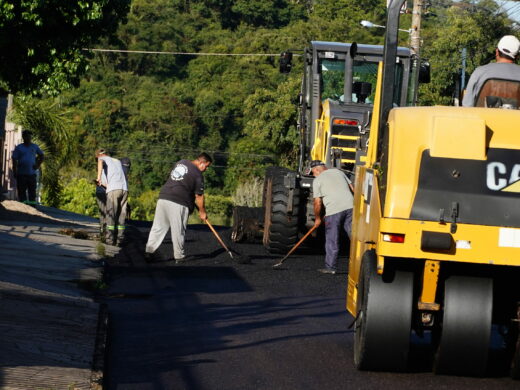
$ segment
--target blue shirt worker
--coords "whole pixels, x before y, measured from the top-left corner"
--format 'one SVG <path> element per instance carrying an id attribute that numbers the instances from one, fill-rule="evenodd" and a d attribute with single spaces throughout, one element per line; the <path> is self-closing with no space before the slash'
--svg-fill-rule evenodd
<path id="1" fill-rule="evenodd" d="M 125 227 L 127 205 L 128 199 L 128 187 L 127 182 L 121 162 L 117 159 L 110 157 L 104 149 L 99 149 L 96 153 L 98 161 L 97 185 L 103 185 L 103 172 L 105 172 L 106 178 L 106 208 L 107 242 L 112 245 L 120 245 L 123 239 Z"/>
<path id="2" fill-rule="evenodd" d="M 325 226 L 325 248 L 326 252 L 325 263 L 325 267 L 318 270 L 319 272 L 327 274 L 335 274 L 337 270 L 337 262 L 340 246 L 340 234 L 342 229 L 346 232 L 350 240 L 351 237 L 352 212 L 353 208 L 353 187 L 351 182 L 348 178 L 341 170 L 334 168 L 327 168 L 323 162 L 318 160 L 311 161 L 311 171 L 315 178 L 313 181 L 314 212 L 315 216 L 315 226 L 320 226 L 324 220 Z"/>
<path id="3" fill-rule="evenodd" d="M 23 143 L 16 146 L 12 153 L 13 167 L 13 171 L 17 185 L 18 201 L 28 204 L 36 205 L 37 171 L 40 167 L 44 159 L 44 154 L 37 144 L 32 143 L 32 132 L 26 129 L 22 134 Z"/>

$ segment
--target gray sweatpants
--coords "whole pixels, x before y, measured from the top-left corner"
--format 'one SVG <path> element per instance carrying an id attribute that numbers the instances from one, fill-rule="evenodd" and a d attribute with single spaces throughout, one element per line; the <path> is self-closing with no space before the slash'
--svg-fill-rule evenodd
<path id="1" fill-rule="evenodd" d="M 145 252 L 150 253 L 155 252 L 162 242 L 169 229 L 171 229 L 171 237 L 173 245 L 173 257 L 176 259 L 181 259 L 185 257 L 184 246 L 186 228 L 189 215 L 189 211 L 187 207 L 164 199 L 159 199 L 156 206 L 155 214 L 153 224 L 147 242 Z"/>

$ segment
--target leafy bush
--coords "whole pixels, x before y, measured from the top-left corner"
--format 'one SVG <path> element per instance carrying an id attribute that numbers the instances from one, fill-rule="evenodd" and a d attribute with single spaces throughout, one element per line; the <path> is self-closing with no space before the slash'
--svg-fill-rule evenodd
<path id="1" fill-rule="evenodd" d="M 139 197 L 135 198 L 130 197 L 129 201 L 131 213 L 130 218 L 135 220 L 152 221 L 154 217 L 155 209 L 158 197 L 159 191 L 158 189 L 156 190 L 150 190 L 143 192 Z"/>
<path id="2" fill-rule="evenodd" d="M 95 185 L 84 178 L 74 178 L 64 185 L 60 201 L 60 208 L 64 210 L 97 218 L 99 212 L 95 195 Z"/>
<path id="3" fill-rule="evenodd" d="M 227 196 L 219 195 L 206 194 L 205 196 L 206 210 L 209 215 L 217 215 L 223 217 L 230 217 L 232 213 L 233 203 L 232 198 Z"/>

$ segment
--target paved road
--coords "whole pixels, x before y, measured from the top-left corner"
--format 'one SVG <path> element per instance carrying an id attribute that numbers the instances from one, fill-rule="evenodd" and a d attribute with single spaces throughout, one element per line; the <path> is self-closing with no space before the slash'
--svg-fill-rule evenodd
<path id="1" fill-rule="evenodd" d="M 490 378 L 471 378 L 433 375 L 420 358 L 420 344 L 416 350 L 417 363 L 413 373 L 386 373 L 360 372 L 354 369 L 352 358 L 353 332 L 347 328 L 353 319 L 345 310 L 346 273 L 335 275 L 323 275 L 315 272 L 322 264 L 322 256 L 297 253 L 286 261 L 288 270 L 273 270 L 272 265 L 280 258 L 271 256 L 259 245 L 233 245 L 238 252 L 249 254 L 252 264 L 236 264 L 219 245 L 206 226 L 194 225 L 188 231 L 188 249 L 196 260 L 181 266 L 170 266 L 164 262 L 145 264 L 139 251 L 143 249 L 143 243 L 136 234 L 131 241 L 111 263 L 108 269 L 110 284 L 107 300 L 110 316 L 109 345 L 106 374 L 107 388 L 111 390 L 210 389 L 425 389 L 519 389 L 520 383 L 498 374 Z M 165 258 L 171 244 L 166 241 L 159 250 Z M 218 229 L 224 238 L 229 236 L 227 229 Z"/>

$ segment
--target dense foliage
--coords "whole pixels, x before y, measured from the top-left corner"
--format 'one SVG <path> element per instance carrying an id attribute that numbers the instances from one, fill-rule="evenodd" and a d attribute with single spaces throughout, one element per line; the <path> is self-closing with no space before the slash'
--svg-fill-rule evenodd
<path id="1" fill-rule="evenodd" d="M 107 37 L 114 33 L 120 21 L 128 11 L 130 0 L 89 0 L 73 1 L 51 0 L 0 0 L 0 77 L 0 87 L 6 91 L 15 92 L 47 93 L 56 94 L 62 89 L 78 84 L 80 75 L 88 68 L 88 61 L 81 49 L 91 44 L 101 37 Z"/>
<path id="2" fill-rule="evenodd" d="M 340 41 L 382 44 L 384 29 L 365 29 L 359 23 L 362 19 L 384 25 L 386 0 L 164 0 L 132 0 L 126 23 L 117 28 L 114 39 L 104 39 L 96 48 L 120 49 L 126 52 L 93 51 L 88 71 L 78 87 L 64 92 L 57 101 L 67 113 L 69 131 L 75 140 L 64 181 L 82 189 L 85 183 L 70 181 L 80 172 L 95 176 L 94 149 L 104 146 L 116 157 L 126 156 L 131 158 L 130 187 L 132 207 L 140 218 L 152 218 L 157 192 L 175 161 L 181 158 L 191 158 L 204 149 L 215 157 L 215 164 L 205 173 L 209 195 L 231 196 L 237 187 L 262 175 L 266 166 L 276 164 L 290 167 L 296 164 L 298 141 L 296 126 L 298 96 L 302 66 L 299 55 L 310 40 Z M 420 88 L 420 104 L 452 104 L 455 80 L 459 73 L 462 47 L 468 50 L 467 72 L 488 61 L 499 37 L 512 31 L 512 23 L 492 0 L 463 1 L 439 0 L 424 10 L 422 28 L 423 54 L 432 63 L 432 82 Z M 278 54 L 289 48 L 295 55 L 291 74 L 281 74 L 278 70 Z M 112 4 L 118 13 L 125 2 L 97 0 L 96 4 Z M 403 14 L 400 27 L 410 27 L 411 14 Z M 400 33 L 400 45 L 408 46 L 408 34 Z M 224 210 L 227 201 L 220 200 L 218 208 Z M 146 54 L 139 51 L 163 52 L 163 54 Z"/>

